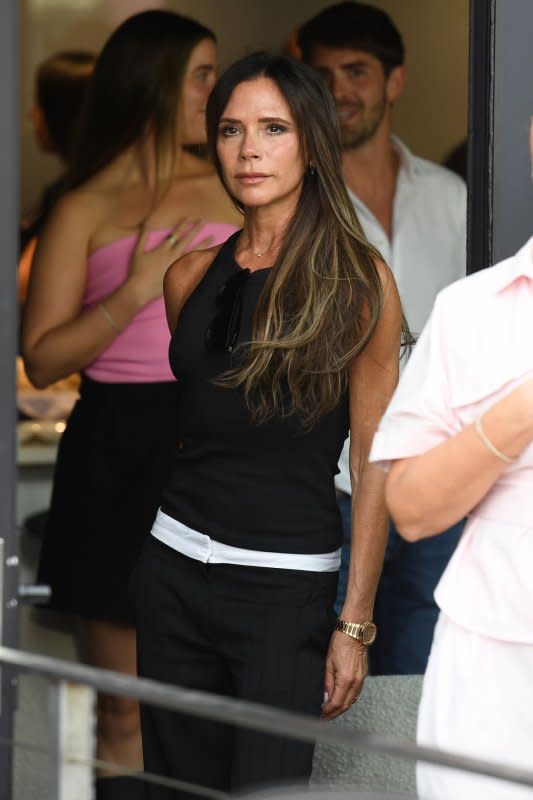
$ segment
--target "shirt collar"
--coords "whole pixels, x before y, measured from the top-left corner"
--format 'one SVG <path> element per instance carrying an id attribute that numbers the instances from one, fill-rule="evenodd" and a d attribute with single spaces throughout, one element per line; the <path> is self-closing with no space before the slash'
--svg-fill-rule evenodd
<path id="1" fill-rule="evenodd" d="M 501 268 L 492 272 L 491 276 L 493 291 L 498 292 L 504 290 L 521 277 L 526 277 L 533 282 L 533 236 L 526 243 L 515 255 L 505 261 Z"/>
<path id="2" fill-rule="evenodd" d="M 399 171 L 399 179 L 398 183 L 400 183 L 400 177 L 408 180 L 412 180 L 417 170 L 416 158 L 405 144 L 396 136 L 392 135 L 391 140 L 392 145 L 399 157 L 400 164 Z M 357 195 L 347 186 L 346 187 L 349 195 L 352 202 L 360 212 L 362 210 L 372 217 L 374 217 Z M 399 191 L 397 186 L 396 196 Z"/>
<path id="3" fill-rule="evenodd" d="M 416 159 L 407 146 L 396 136 L 392 135 L 391 140 L 393 148 L 399 156 L 400 162 L 400 171 L 405 173 L 408 178 L 412 179 L 416 171 Z"/>

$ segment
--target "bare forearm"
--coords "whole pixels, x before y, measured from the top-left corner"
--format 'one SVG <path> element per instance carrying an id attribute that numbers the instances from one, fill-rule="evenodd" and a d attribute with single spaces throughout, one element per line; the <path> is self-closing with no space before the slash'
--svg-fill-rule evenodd
<path id="1" fill-rule="evenodd" d="M 389 519 L 385 502 L 385 472 L 368 462 L 370 449 L 377 427 L 397 385 L 402 317 L 401 305 L 393 276 L 385 265 L 380 265 L 380 276 L 384 289 L 383 294 L 384 300 L 380 320 L 366 349 L 352 364 L 350 372 L 350 469 L 352 489 L 351 550 L 347 592 L 342 614 L 348 621 L 363 622 L 372 619 L 376 591 L 382 568 L 388 533 Z"/>
<path id="2" fill-rule="evenodd" d="M 473 424 L 431 450 L 419 456 L 402 460 L 393 465 L 387 484 L 387 504 L 401 534 L 410 541 L 439 533 L 468 514 L 484 497 L 507 467 L 507 463 L 492 452 L 481 439 Z M 528 384 L 524 384 L 488 410 L 482 418 L 484 432 L 497 449 L 512 458 L 517 457 L 533 438 L 533 392 Z"/>
<path id="3" fill-rule="evenodd" d="M 142 306 L 142 300 L 134 283 L 129 283 L 122 286 L 104 300 L 106 314 L 97 306 L 82 313 L 74 319 L 49 330 L 36 341 L 28 341 L 23 335 L 23 354 L 28 375 L 34 385 L 41 388 L 74 372 L 82 370 L 95 360 L 127 325 Z"/>
<path id="4" fill-rule="evenodd" d="M 388 534 L 389 518 L 385 503 L 385 475 L 383 471 L 368 464 L 364 470 L 353 495 L 352 506 L 352 528 L 350 566 L 347 593 L 341 616 L 352 621 L 363 621 L 372 619 L 376 591 L 381 573 Z"/>

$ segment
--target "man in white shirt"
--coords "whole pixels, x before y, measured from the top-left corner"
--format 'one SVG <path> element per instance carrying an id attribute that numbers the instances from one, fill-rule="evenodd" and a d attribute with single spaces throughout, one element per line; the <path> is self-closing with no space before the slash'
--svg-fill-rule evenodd
<path id="1" fill-rule="evenodd" d="M 303 58 L 322 74 L 336 102 L 343 148 L 343 176 L 366 236 L 377 247 L 395 275 L 408 324 L 416 337 L 428 318 L 438 291 L 464 275 L 466 270 L 466 186 L 457 176 L 440 166 L 414 156 L 402 142 L 392 135 L 392 108 L 405 87 L 404 46 L 399 32 L 384 11 L 360 2 L 344 2 L 324 10 L 299 28 L 298 42 Z M 404 674 L 424 672 L 438 611 L 432 593 L 456 544 L 460 525 L 439 537 L 411 544 L 402 541 L 392 526 L 376 603 L 374 616 L 380 633 L 370 652 L 372 674 Z M 337 482 L 345 541 L 336 609 L 340 611 L 346 589 L 350 543 L 351 491 L 347 441 L 341 457 Z"/>

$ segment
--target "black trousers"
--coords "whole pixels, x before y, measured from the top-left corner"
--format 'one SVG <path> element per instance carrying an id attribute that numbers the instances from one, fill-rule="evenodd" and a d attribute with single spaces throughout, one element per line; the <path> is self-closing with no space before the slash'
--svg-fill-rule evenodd
<path id="1" fill-rule="evenodd" d="M 133 578 L 137 600 L 138 666 L 140 676 L 319 716 L 323 695 L 325 657 L 335 618 L 333 610 L 338 573 L 322 573 L 202 563 L 184 556 L 149 536 Z M 141 715 L 145 770 L 225 791 L 307 780 L 312 768 L 313 745 L 143 705 Z M 152 787 L 151 800 L 176 800 L 178 792 Z"/>

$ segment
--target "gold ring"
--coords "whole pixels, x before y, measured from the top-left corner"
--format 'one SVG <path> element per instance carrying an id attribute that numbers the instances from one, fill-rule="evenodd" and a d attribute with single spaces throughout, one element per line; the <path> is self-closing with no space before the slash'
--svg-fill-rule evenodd
<path id="1" fill-rule="evenodd" d="M 173 233 L 169 234 L 167 238 L 171 244 L 171 245 L 175 245 L 177 241 L 177 238 Z"/>

